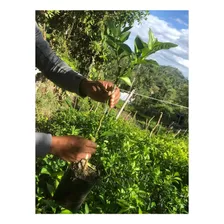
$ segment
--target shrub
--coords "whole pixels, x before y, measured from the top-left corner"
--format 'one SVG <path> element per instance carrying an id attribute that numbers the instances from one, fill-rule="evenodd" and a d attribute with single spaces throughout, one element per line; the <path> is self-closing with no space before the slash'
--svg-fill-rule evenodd
<path id="1" fill-rule="evenodd" d="M 161 135 L 149 137 L 149 132 L 141 130 L 136 126 L 121 119 L 115 121 L 115 115 L 112 113 L 104 119 L 97 140 L 98 148 L 96 154 L 91 158 L 90 162 L 95 165 L 99 165 L 101 172 L 101 178 L 100 183 L 95 186 L 90 193 L 78 213 L 124 213 L 128 214 L 149 213 L 188 213 L 188 143 L 186 137 L 176 138 L 171 134 L 167 135 Z M 89 138 L 96 132 L 101 115 L 100 113 L 78 111 L 71 109 L 57 111 L 49 120 L 43 116 L 37 116 L 36 124 L 37 130 L 51 133 L 53 135 L 79 135 Z M 64 172 L 69 164 L 48 154 L 46 157 L 37 159 L 36 180 L 36 213 L 71 213 L 56 204 L 51 198 Z"/>

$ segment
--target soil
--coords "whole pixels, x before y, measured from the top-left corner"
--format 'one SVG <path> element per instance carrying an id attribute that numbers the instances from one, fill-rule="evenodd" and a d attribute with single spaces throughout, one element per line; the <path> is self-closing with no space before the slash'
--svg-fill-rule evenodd
<path id="1" fill-rule="evenodd" d="M 77 163 L 73 163 L 65 173 L 61 180 L 61 181 L 54 195 L 53 199 L 59 204 L 65 208 L 71 210 L 69 211 L 75 212 L 79 209 L 92 188 L 96 183 L 99 178 L 100 175 L 98 170 L 93 166 L 87 166 L 85 170 L 83 169 L 85 165 L 85 160 L 81 160 L 81 161 Z"/>
<path id="2" fill-rule="evenodd" d="M 72 177 L 73 181 L 76 179 L 80 179 L 85 181 L 90 182 L 94 181 L 99 175 L 99 173 L 96 169 L 96 167 L 92 165 L 92 167 L 88 166 L 84 169 L 86 161 L 84 159 L 77 163 L 73 163 L 71 167 L 71 168 L 73 172 L 74 176 Z"/>

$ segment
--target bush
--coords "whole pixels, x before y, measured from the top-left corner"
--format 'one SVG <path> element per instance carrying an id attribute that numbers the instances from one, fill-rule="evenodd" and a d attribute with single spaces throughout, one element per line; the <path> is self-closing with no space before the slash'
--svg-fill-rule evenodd
<path id="1" fill-rule="evenodd" d="M 95 155 L 92 157 L 90 162 L 101 167 L 101 181 L 92 190 L 78 213 L 124 213 L 128 214 L 151 213 L 163 214 L 168 213 L 188 213 L 188 143 L 186 138 L 174 138 L 173 134 L 165 135 L 161 135 L 149 137 L 149 132 L 141 130 L 133 124 L 130 124 L 121 119 L 115 121 L 115 116 L 112 112 L 109 116 L 105 117 L 97 139 L 98 149 Z M 54 135 L 69 135 L 67 134 L 79 135 L 89 138 L 95 134 L 102 113 L 75 111 L 74 109 L 58 110 L 50 120 L 43 116 L 37 116 L 36 125 L 38 131 L 48 132 Z M 70 213 L 69 211 L 56 204 L 51 198 L 64 172 L 69 164 L 48 154 L 45 158 L 38 158 L 36 166 L 36 213 Z"/>

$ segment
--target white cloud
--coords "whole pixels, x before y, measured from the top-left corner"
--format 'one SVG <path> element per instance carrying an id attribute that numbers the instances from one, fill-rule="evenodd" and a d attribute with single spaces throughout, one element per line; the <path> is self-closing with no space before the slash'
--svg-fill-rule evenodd
<path id="1" fill-rule="evenodd" d="M 169 65 L 178 68 L 182 72 L 185 77 L 188 77 L 188 29 L 183 29 L 179 30 L 173 27 L 168 23 L 166 21 L 162 20 L 155 16 L 149 15 L 147 20 L 142 22 L 139 26 L 136 22 L 131 30 L 131 34 L 129 39 L 127 42 L 133 50 L 133 43 L 134 39 L 138 34 L 144 41 L 148 41 L 148 32 L 149 28 L 152 30 L 155 36 L 159 41 L 164 42 L 170 42 L 174 43 L 178 45 L 178 47 L 167 50 L 161 50 L 150 56 L 151 59 L 157 60 L 158 63 L 162 65 Z"/>
<path id="2" fill-rule="evenodd" d="M 183 25 L 187 26 L 189 25 L 182 20 L 178 18 L 176 18 L 175 21 Z"/>

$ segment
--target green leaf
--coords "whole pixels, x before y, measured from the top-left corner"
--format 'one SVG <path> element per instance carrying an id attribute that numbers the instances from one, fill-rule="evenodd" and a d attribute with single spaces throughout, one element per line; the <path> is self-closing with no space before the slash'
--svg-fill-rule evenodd
<path id="1" fill-rule="evenodd" d="M 120 47 L 119 46 L 118 55 L 124 55 L 122 54 L 127 52 L 123 52 L 125 51 Z"/>
<path id="2" fill-rule="evenodd" d="M 122 31 L 121 33 L 123 33 L 131 29 L 132 27 L 133 26 L 129 27 L 125 27 Z"/>
<path id="3" fill-rule="evenodd" d="M 65 99 L 65 101 L 70 108 L 73 108 L 71 100 Z"/>
<path id="4" fill-rule="evenodd" d="M 72 212 L 66 209 L 62 210 L 60 214 L 74 214 Z"/>
<path id="5" fill-rule="evenodd" d="M 126 44 L 122 44 L 124 43 L 120 44 L 120 47 L 126 52 L 130 55 L 131 53 L 132 55 L 132 51 L 130 47 Z"/>
<path id="6" fill-rule="evenodd" d="M 153 33 L 151 29 L 149 29 L 149 31 L 148 36 L 149 34 L 148 48 L 150 50 L 152 50 L 153 46 L 156 41 L 156 38 L 155 38 Z"/>
<path id="7" fill-rule="evenodd" d="M 159 64 L 154 60 L 149 59 L 151 60 L 144 59 L 146 60 L 142 60 L 141 63 L 142 64 L 149 64 L 159 66 Z"/>
<path id="8" fill-rule="evenodd" d="M 55 188 L 57 188 L 59 184 L 59 182 L 56 178 L 55 183 Z"/>
<path id="9" fill-rule="evenodd" d="M 116 50 L 116 46 L 117 47 L 115 42 L 111 39 L 107 39 L 106 42 L 113 50 Z"/>
<path id="10" fill-rule="evenodd" d="M 154 53 L 160 50 L 164 50 L 176 47 L 179 45 L 168 42 L 161 42 L 157 41 L 154 45 L 152 51 Z"/>
<path id="11" fill-rule="evenodd" d="M 53 186 L 47 183 L 47 188 L 49 192 L 51 195 L 52 196 L 53 196 L 54 190 L 55 190 Z"/>
<path id="12" fill-rule="evenodd" d="M 116 23 L 111 20 L 110 20 L 108 21 L 107 22 L 107 28 L 109 28 L 109 30 L 107 32 L 111 34 L 113 35 L 111 36 L 118 37 L 120 35 L 121 29 L 120 25 L 118 24 L 114 24 Z"/>
<path id="13" fill-rule="evenodd" d="M 116 28 L 114 22 L 110 20 L 108 20 L 106 24 L 107 28 L 107 32 L 108 34 L 112 34 L 115 33 Z"/>
<path id="14" fill-rule="evenodd" d="M 121 206 L 122 207 L 128 208 L 129 210 L 129 203 L 122 199 L 118 199 L 117 202 L 117 204 Z"/>
<path id="15" fill-rule="evenodd" d="M 142 214 L 142 211 L 140 207 L 138 209 L 138 214 Z"/>
<path id="16" fill-rule="evenodd" d="M 146 49 L 145 47 L 142 51 L 142 57 L 146 58 L 147 57 L 152 54 L 160 50 L 164 50 L 172 48 L 178 46 L 178 45 L 172 43 L 166 42 L 162 43 L 162 42 L 157 41 L 157 38 L 151 50 L 148 48 Z"/>
<path id="17" fill-rule="evenodd" d="M 89 208 L 87 203 L 85 203 L 85 214 L 89 214 Z"/>
<path id="18" fill-rule="evenodd" d="M 130 81 L 129 77 L 120 77 L 120 79 L 124 81 L 127 85 L 132 86 L 131 79 Z"/>
<path id="19" fill-rule="evenodd" d="M 175 180 L 181 181 L 181 178 L 177 177 L 174 177 Z"/>
<path id="20" fill-rule="evenodd" d="M 129 206 L 128 208 L 123 208 L 117 213 L 120 214 L 124 213 L 129 210 Z"/>
<path id="21" fill-rule="evenodd" d="M 134 41 L 135 54 L 136 53 L 142 52 L 142 48 L 143 50 L 145 48 L 144 43 L 144 41 L 138 36 L 137 35 Z"/>
<path id="22" fill-rule="evenodd" d="M 142 57 L 144 58 L 149 55 L 150 51 L 151 52 L 148 47 L 146 49 L 145 47 L 142 51 Z"/>
<path id="23" fill-rule="evenodd" d="M 120 40 L 120 41 L 124 42 L 129 38 L 130 34 L 130 32 L 126 32 L 122 34 L 121 33 Z"/>
<path id="24" fill-rule="evenodd" d="M 107 137 L 115 135 L 115 133 L 111 131 L 106 131 L 102 133 L 104 134 L 100 135 L 105 137 L 106 135 Z"/>
<path id="25" fill-rule="evenodd" d="M 51 174 L 46 167 L 43 167 L 40 172 L 42 174 L 46 174 L 51 175 Z"/>
<path id="26" fill-rule="evenodd" d="M 154 202 L 151 203 L 151 208 L 155 207 L 156 205 L 156 203 Z"/>

